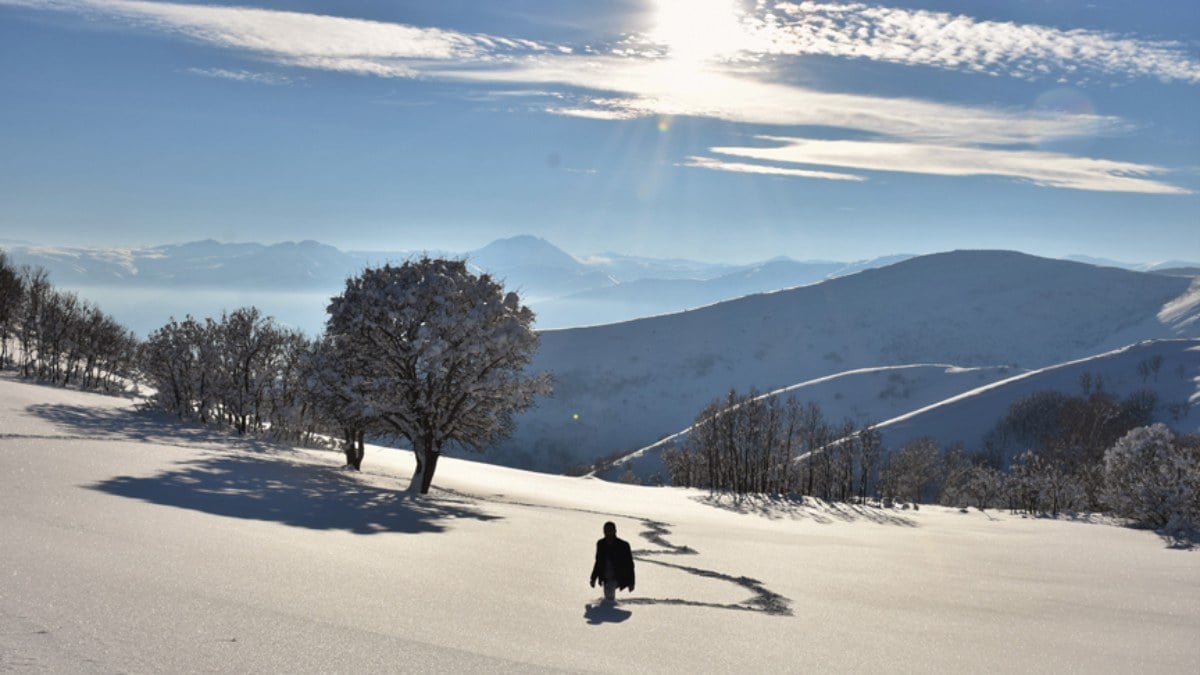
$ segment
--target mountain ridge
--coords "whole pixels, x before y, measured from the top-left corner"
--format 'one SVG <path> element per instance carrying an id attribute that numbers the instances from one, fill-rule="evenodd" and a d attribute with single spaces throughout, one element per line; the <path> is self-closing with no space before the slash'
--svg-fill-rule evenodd
<path id="1" fill-rule="evenodd" d="M 518 466 L 552 466 L 556 471 L 598 457 L 635 450 L 688 426 L 704 406 L 731 389 L 769 391 L 848 370 L 920 363 L 945 363 L 960 367 L 1041 368 L 1152 338 L 1200 337 L 1199 305 L 1191 302 L 1170 324 L 1159 317 L 1164 307 L 1188 294 L 1192 280 L 997 251 L 958 251 L 921 257 L 808 286 L 748 296 L 684 312 L 593 327 L 543 331 L 531 370 L 551 372 L 557 393 L 518 417 L 514 436 L 495 451 L 494 460 Z"/>

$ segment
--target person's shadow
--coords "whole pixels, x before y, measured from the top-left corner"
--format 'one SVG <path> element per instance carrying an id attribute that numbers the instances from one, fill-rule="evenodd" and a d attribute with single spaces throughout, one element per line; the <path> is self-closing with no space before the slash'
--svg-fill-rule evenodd
<path id="1" fill-rule="evenodd" d="M 596 603 L 589 603 L 585 605 L 584 617 L 587 621 L 589 625 L 599 625 L 605 623 L 619 623 L 628 619 L 632 616 L 632 612 L 618 608 L 616 605 L 605 602 L 598 602 Z"/>

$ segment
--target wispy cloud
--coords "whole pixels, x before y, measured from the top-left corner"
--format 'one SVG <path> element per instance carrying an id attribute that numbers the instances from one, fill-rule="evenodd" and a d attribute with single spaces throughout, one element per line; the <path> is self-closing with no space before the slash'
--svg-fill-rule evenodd
<path id="1" fill-rule="evenodd" d="M 1200 83 L 1200 64 L 1193 49 L 1179 42 L 1138 40 L 1105 32 L 1079 29 L 1063 30 L 1047 26 L 978 20 L 971 17 L 941 12 L 883 7 L 860 3 L 778 2 L 771 11 L 747 18 L 747 31 L 757 36 L 753 43 L 766 53 L 794 55 L 818 54 L 1031 78 L 1085 77 L 1088 72 Z"/>
<path id="2" fill-rule="evenodd" d="M 280 74 L 248 71 L 249 70 L 234 70 L 219 68 L 189 68 L 188 72 L 199 76 L 212 78 L 272 85 L 287 85 L 293 82 L 292 78 Z"/>
<path id="3" fill-rule="evenodd" d="M 181 4 L 132 0 L 48 0 L 44 3 L 25 0 L 0 0 L 0 4 L 20 5 L 93 14 L 152 30 L 176 34 L 195 41 L 256 54 L 268 60 L 290 66 L 392 77 L 413 77 L 419 73 L 422 63 L 445 61 L 485 63 L 501 60 L 506 54 L 536 52 L 546 48 L 538 42 L 359 19 L 247 7 Z"/>
<path id="4" fill-rule="evenodd" d="M 1163 169 L 1149 165 L 1073 156 L 1035 150 L 1019 150 L 876 141 L 822 140 L 786 137 L 760 137 L 760 140 L 777 143 L 774 147 L 715 147 L 710 150 L 718 154 L 784 164 L 803 164 L 877 171 L 903 172 L 947 176 L 1002 176 L 1026 180 L 1039 185 L 1080 190 L 1161 194 L 1191 194 L 1187 190 L 1146 177 L 1164 173 Z"/>
<path id="5" fill-rule="evenodd" d="M 751 66 L 710 66 L 700 69 L 667 61 L 598 56 L 534 56 L 508 63 L 505 68 L 481 69 L 448 66 L 437 71 L 440 77 L 494 83 L 554 85 L 625 94 L 601 97 L 580 94 L 572 104 L 555 107 L 554 112 L 617 119 L 663 115 L 707 117 L 742 123 L 826 127 L 922 141 L 963 142 L 998 145 L 1034 144 L 1047 138 L 1066 138 L 1121 131 L 1128 126 L 1116 117 L 1048 111 L 1037 113 L 979 106 L 964 106 L 912 99 L 828 92 L 766 80 L 767 75 Z"/>

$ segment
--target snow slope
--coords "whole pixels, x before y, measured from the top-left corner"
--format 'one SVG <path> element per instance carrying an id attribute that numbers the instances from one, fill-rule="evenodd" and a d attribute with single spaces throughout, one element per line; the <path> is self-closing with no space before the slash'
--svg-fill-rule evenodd
<path id="1" fill-rule="evenodd" d="M 967 367 L 1007 365 L 1019 369 L 1036 369 L 1103 352 L 1145 339 L 1200 336 L 1199 307 L 1189 279 L 1156 275 L 997 251 L 960 251 L 926 256 L 801 288 L 756 295 L 681 313 L 604 326 L 544 332 L 532 369 L 552 373 L 556 393 L 519 417 L 514 439 L 488 454 L 488 461 L 552 471 L 645 446 L 687 427 L 706 404 L 731 389 L 769 391 L 848 371 L 901 365 L 939 363 Z M 888 418 L 868 408 L 860 421 Z M 982 384 L 973 381 L 962 392 Z M 865 404 L 872 394 L 858 396 Z"/>
<path id="2" fill-rule="evenodd" d="M 1085 376 L 1094 390 L 1099 387 L 1121 400 L 1140 390 L 1152 391 L 1158 399 L 1153 421 L 1165 423 L 1178 433 L 1200 433 L 1200 339 L 1178 339 L 1143 342 L 1099 355 L 1005 377 L 1008 369 L 961 369 L 926 366 L 869 369 L 815 380 L 772 392 L 768 395 L 794 395 L 800 400 L 834 401 L 833 414 L 825 408 L 827 420 L 862 419 L 859 408 L 851 407 L 851 414 L 839 416 L 848 400 L 873 407 L 884 448 L 895 450 L 919 438 L 932 438 L 944 449 L 959 445 L 970 451 L 981 449 L 988 434 L 1016 401 L 1041 391 L 1052 391 L 1080 397 Z M 660 483 L 667 477 L 660 453 L 686 439 L 690 427 L 620 458 L 595 475 L 613 481 L 629 470 L 643 482 Z M 970 376 L 989 383 L 947 395 L 964 382 L 958 376 Z M 878 400 L 848 399 L 841 391 L 863 394 L 886 393 Z M 1142 373 L 1141 368 L 1159 358 L 1159 371 Z M 909 406 L 901 415 L 881 415 L 877 413 Z"/>
<path id="3" fill-rule="evenodd" d="M 0 380 L 0 670 L 63 672 L 987 672 L 1194 673 L 1200 666 L 1200 557 L 1170 548 L 1153 534 L 1094 523 L 1055 521 L 929 508 L 915 512 L 758 501 L 729 502 L 696 491 L 639 487 L 537 474 L 450 459 L 442 460 L 433 495 L 410 500 L 397 492 L 411 470 L 410 455 L 369 447 L 363 474 L 338 472 L 339 455 L 243 441 L 138 411 L 125 401 Z M 593 543 L 608 518 L 637 550 L 638 589 L 612 608 L 597 606 L 598 590 L 586 586 Z"/>
<path id="4" fill-rule="evenodd" d="M 169 422 L 118 400 L 0 380 L 0 670 L 64 671 L 405 671 L 728 673 L 800 671 L 1023 671 L 1194 673 L 1200 666 L 1200 557 L 1171 548 L 1151 533 L 1105 525 L 924 508 L 918 512 L 757 501 L 731 502 L 696 491 L 647 488 L 531 473 L 446 458 L 431 497 L 413 501 L 397 492 L 410 470 L 409 454 L 370 447 L 362 474 L 337 472 L 338 454 L 267 446 Z M 587 582 L 594 541 L 608 518 L 637 551 L 637 588 L 613 608 L 601 608 Z"/>
<path id="5" fill-rule="evenodd" d="M 849 418 L 857 427 L 890 419 L 939 403 L 964 391 L 1007 378 L 1013 374 L 1013 369 L 1004 366 L 994 367 L 960 368 L 944 365 L 909 365 L 858 369 L 819 378 L 766 393 L 761 396 L 794 397 L 798 402 L 819 401 L 823 415 L 829 423 L 836 426 Z M 667 475 L 661 457 L 661 451 L 682 441 L 690 431 L 689 427 L 627 455 L 595 474 L 604 479 L 616 480 L 628 470 L 645 483 L 663 483 Z"/>
<path id="6" fill-rule="evenodd" d="M 1122 399 L 1141 389 L 1153 391 L 1157 396 L 1156 421 L 1162 422 L 1182 433 L 1200 433 L 1200 339 L 1182 340 L 1148 341 L 1110 352 L 1026 373 L 970 391 L 938 403 L 886 421 L 879 426 L 886 447 L 897 448 L 920 437 L 932 437 L 945 447 L 960 443 L 968 449 L 980 448 L 986 435 L 1014 402 L 1037 392 L 1050 390 L 1076 396 L 1081 395 L 1081 378 L 1088 375 L 1093 383 L 1102 381 L 1104 390 Z M 1138 366 L 1159 358 L 1161 365 L 1157 372 L 1143 375 Z"/>

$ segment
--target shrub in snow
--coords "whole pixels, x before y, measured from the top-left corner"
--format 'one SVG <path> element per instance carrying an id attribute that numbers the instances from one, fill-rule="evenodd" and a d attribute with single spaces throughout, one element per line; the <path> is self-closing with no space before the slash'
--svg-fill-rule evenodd
<path id="1" fill-rule="evenodd" d="M 1191 443 L 1179 443 L 1165 424 L 1134 429 L 1121 438 L 1105 455 L 1104 498 L 1116 515 L 1127 518 L 1140 526 L 1177 532 L 1193 530 L 1200 526 L 1200 448 Z"/>
<path id="2" fill-rule="evenodd" d="M 1033 451 L 1027 451 L 1016 458 L 1012 466 L 1006 484 L 1010 510 L 1023 511 L 1033 514 L 1044 514 L 1056 516 L 1065 511 L 1080 511 L 1085 505 L 1085 492 L 1081 482 L 1076 474 L 1066 469 L 1061 460 L 1051 459 Z"/>
<path id="3" fill-rule="evenodd" d="M 884 496 L 896 501 L 905 500 L 915 503 L 922 501 L 924 495 L 929 489 L 937 476 L 941 451 L 936 442 L 928 438 L 921 438 L 913 441 L 889 456 L 881 474 L 881 483 Z"/>
<path id="4" fill-rule="evenodd" d="M 973 506 L 982 510 L 996 506 L 1004 493 L 1005 477 L 997 470 L 984 464 L 972 464 L 948 473 L 942 492 L 940 503 L 947 506 L 969 507 Z"/>

